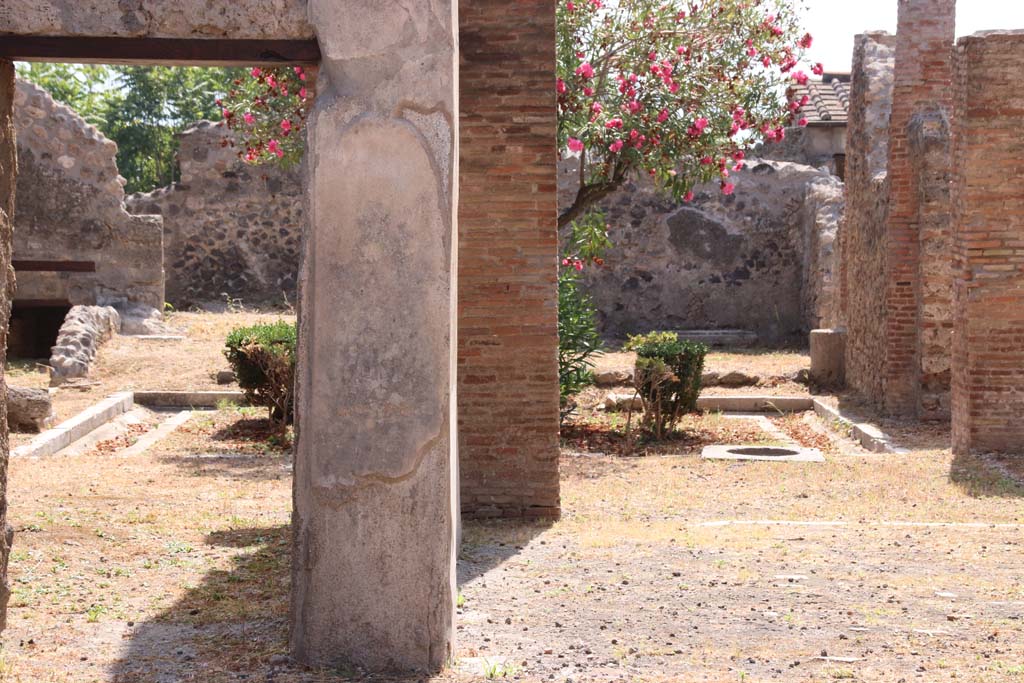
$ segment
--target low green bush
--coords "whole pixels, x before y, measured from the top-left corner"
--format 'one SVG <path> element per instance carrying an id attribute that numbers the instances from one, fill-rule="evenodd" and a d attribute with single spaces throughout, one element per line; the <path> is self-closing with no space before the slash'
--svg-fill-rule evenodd
<path id="1" fill-rule="evenodd" d="M 295 324 L 282 321 L 238 328 L 230 332 L 226 341 L 225 354 L 250 404 L 268 407 L 270 420 L 283 430 L 293 419 L 294 405 L 294 383 L 296 359 L 297 329 Z"/>
<path id="2" fill-rule="evenodd" d="M 637 352 L 635 368 L 635 386 L 643 404 L 644 412 L 642 428 L 659 440 L 673 431 L 682 415 L 694 411 L 700 391 L 705 358 L 708 348 L 703 344 L 679 339 L 678 334 L 671 332 L 652 332 L 647 334 L 631 336 L 623 349 Z"/>

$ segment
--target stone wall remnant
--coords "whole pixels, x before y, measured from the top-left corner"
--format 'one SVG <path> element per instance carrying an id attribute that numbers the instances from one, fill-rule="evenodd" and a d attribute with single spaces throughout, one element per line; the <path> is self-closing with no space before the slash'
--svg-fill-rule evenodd
<path id="1" fill-rule="evenodd" d="M 884 32 L 872 32 L 856 36 L 854 48 L 846 156 L 846 210 L 840 234 L 840 321 L 847 329 L 845 375 L 849 386 L 876 403 L 883 401 L 883 377 L 880 366 L 885 356 L 885 308 L 878 299 L 885 288 L 886 259 L 884 250 L 889 196 L 888 160 L 889 120 L 891 110 L 896 37 Z"/>
<path id="2" fill-rule="evenodd" d="M 697 187 L 693 203 L 676 202 L 647 178 L 633 179 L 600 203 L 608 220 L 613 245 L 602 266 L 585 269 L 585 284 L 597 307 L 602 335 L 614 339 L 653 330 L 742 329 L 755 332 L 763 345 L 796 340 L 831 317 L 831 279 L 834 236 L 842 209 L 842 183 L 827 171 L 788 162 L 749 159 L 747 169 L 737 176 L 735 194 L 724 196 L 716 183 Z M 572 156 L 561 162 L 559 173 L 560 204 L 569 205 L 578 183 L 578 161 Z"/>
<path id="3" fill-rule="evenodd" d="M 437 671 L 452 658 L 458 480 L 455 423 L 456 282 L 458 186 L 457 13 L 449 0 L 406 0 L 396 12 L 394 3 L 360 2 L 358 22 L 341 0 L 309 0 L 309 13 L 323 53 L 317 99 L 309 121 L 307 150 L 309 229 L 305 237 L 301 272 L 294 487 L 291 648 L 298 661 L 315 666 L 357 665 L 371 670 Z"/>
<path id="4" fill-rule="evenodd" d="M 75 305 L 68 313 L 58 333 L 56 344 L 52 349 L 49 363 L 51 370 L 51 385 L 56 386 L 69 379 L 87 376 L 100 346 L 114 336 L 120 328 L 120 316 L 115 308 L 108 306 L 89 306 Z"/>
<path id="5" fill-rule="evenodd" d="M 519 516 L 552 517 L 559 515 L 558 431 L 559 411 L 557 348 L 556 108 L 551 81 L 555 68 L 555 24 L 553 3 L 543 0 L 523 0 L 517 3 L 512 21 L 507 3 L 496 0 L 460 2 L 460 89 L 459 324 L 458 356 L 461 505 L 468 516 Z"/>
<path id="6" fill-rule="evenodd" d="M 14 97 L 19 165 L 17 201 L 15 207 L 14 258 L 20 262 L 57 263 L 53 266 L 36 266 L 18 271 L 16 300 L 63 302 L 73 305 L 125 305 L 136 302 L 162 311 L 164 302 L 161 220 L 158 216 L 132 216 L 125 211 L 123 181 L 116 168 L 116 144 L 36 85 L 19 80 Z M 63 269 L 59 262 L 91 263 L 92 269 Z"/>
<path id="7" fill-rule="evenodd" d="M 14 274 L 11 265 L 11 254 L 17 166 L 14 114 L 15 78 L 14 63 L 0 58 L 0 348 L 7 349 L 7 337 L 14 287 Z M 12 527 L 7 523 L 7 477 L 9 454 L 9 436 L 7 422 L 7 403 L 4 399 L 0 404 L 0 632 L 5 627 L 7 606 L 10 595 L 8 580 L 8 563 L 13 537 Z M 0 395 L 6 396 L 5 373 L 0 372 Z"/>
<path id="8" fill-rule="evenodd" d="M 1024 104 L 1019 83 L 1024 67 L 1024 31 L 995 31 L 960 38 L 956 51 L 953 202 L 954 312 L 952 399 L 952 430 L 954 451 L 961 454 L 994 451 L 1021 455 L 1024 439 L 1024 230 L 1024 177 L 1018 172 L 1024 153 Z"/>
<path id="9" fill-rule="evenodd" d="M 153 214 L 163 216 L 164 262 L 167 301 L 180 309 L 227 298 L 240 300 L 247 304 L 295 303 L 301 238 L 306 224 L 300 169 L 284 170 L 272 165 L 252 166 L 239 159 L 231 131 L 222 123 L 202 121 L 179 134 L 178 160 L 181 172 L 180 182 L 148 193 L 135 193 L 126 199 L 127 210 L 134 214 Z"/>

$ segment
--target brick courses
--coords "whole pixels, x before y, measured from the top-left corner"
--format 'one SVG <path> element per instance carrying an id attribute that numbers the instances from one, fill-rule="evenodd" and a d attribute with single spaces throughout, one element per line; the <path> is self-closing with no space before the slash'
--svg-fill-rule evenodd
<path id="1" fill-rule="evenodd" d="M 952 420 L 953 448 L 958 453 L 995 451 L 1024 453 L 1024 169 L 1021 164 L 1024 157 L 1024 95 L 1019 84 L 1024 71 L 1024 31 L 973 35 L 958 41 L 955 92 L 953 209 L 954 301 L 955 332 L 953 337 Z"/>
<path id="2" fill-rule="evenodd" d="M 461 505 L 466 516 L 557 516 L 559 508 L 558 458 L 557 285 L 555 54 L 554 4 L 547 0 L 519 0 L 512 4 L 491 0 L 460 3 L 460 145 L 458 390 Z"/>
<path id="3" fill-rule="evenodd" d="M 885 325 L 884 405 L 893 414 L 916 416 L 920 411 L 921 377 L 919 352 L 921 281 L 921 230 L 919 173 L 909 137 L 909 127 L 914 116 L 925 110 L 938 112 L 948 117 L 952 103 L 952 46 L 955 34 L 955 0 L 900 0 L 899 5 L 894 88 L 890 127 L 888 177 L 890 185 L 888 226 L 885 243 L 886 256 Z M 936 219 L 931 221 L 930 231 L 941 233 L 949 228 Z"/>

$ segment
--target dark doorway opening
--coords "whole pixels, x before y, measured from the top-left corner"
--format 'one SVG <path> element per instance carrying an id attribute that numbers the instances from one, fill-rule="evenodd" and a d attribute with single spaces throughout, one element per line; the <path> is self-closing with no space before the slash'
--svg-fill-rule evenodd
<path id="1" fill-rule="evenodd" d="M 70 308 L 70 303 L 66 301 L 15 301 L 12 306 L 8 342 L 8 357 L 15 359 L 50 359 L 51 348 L 55 345 L 60 328 Z"/>

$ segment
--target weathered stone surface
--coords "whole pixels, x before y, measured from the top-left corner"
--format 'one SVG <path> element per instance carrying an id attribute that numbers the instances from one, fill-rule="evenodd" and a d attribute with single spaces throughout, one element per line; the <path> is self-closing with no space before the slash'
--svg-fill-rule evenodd
<path id="1" fill-rule="evenodd" d="M 834 176 L 829 177 L 811 180 L 805 187 L 802 215 L 803 259 L 802 307 L 804 323 L 811 327 L 829 326 L 839 323 L 839 285 L 840 255 L 837 237 L 845 209 L 844 184 Z"/>
<path id="2" fill-rule="evenodd" d="M 585 283 L 599 311 L 601 333 L 612 338 L 655 330 L 734 328 L 755 331 L 763 344 L 800 336 L 808 327 L 805 310 L 817 320 L 819 301 L 826 310 L 828 287 L 808 296 L 813 304 L 804 304 L 805 263 L 809 280 L 830 273 L 831 242 L 841 204 L 839 181 L 824 171 L 793 163 L 750 159 L 748 169 L 737 175 L 736 194 L 725 197 L 716 184 L 697 187 L 693 204 L 676 203 L 646 179 L 631 181 L 601 203 L 611 227 L 614 246 L 608 253 L 605 267 L 586 269 Z M 560 204 L 567 207 L 578 183 L 578 160 L 569 157 L 559 165 Z M 806 206 L 809 182 L 822 189 L 811 192 L 812 202 Z M 826 234 L 813 240 L 803 232 L 819 230 Z"/>
<path id="3" fill-rule="evenodd" d="M 836 388 L 841 387 L 844 381 L 845 353 L 845 331 L 830 329 L 819 329 L 810 331 L 810 379 L 813 384 L 819 387 Z"/>
<path id="4" fill-rule="evenodd" d="M 293 581 L 291 646 L 298 661 L 321 667 L 352 663 L 376 670 L 438 670 L 451 658 L 455 589 L 454 572 L 457 469 L 454 436 L 454 215 L 457 205 L 453 140 L 457 140 L 455 25 L 452 5 L 444 0 L 351 2 L 310 0 L 310 12 L 323 52 L 317 103 L 309 121 L 307 154 L 309 218 L 300 279 L 300 324 L 297 383 Z"/>
<path id="5" fill-rule="evenodd" d="M 0 0 L 0 33 L 52 36 L 194 38 L 273 39 L 307 39 L 313 37 L 313 30 L 307 18 L 307 0 L 180 0 L 173 2 L 162 0 L 52 0 Z"/>
<path id="6" fill-rule="evenodd" d="M 624 385 L 631 383 L 633 379 L 633 374 L 631 371 L 617 370 L 612 371 L 598 372 L 594 373 L 594 382 L 597 387 L 608 387 Z"/>
<path id="7" fill-rule="evenodd" d="M 19 272 L 16 300 L 65 300 L 74 305 L 120 305 L 134 302 L 161 309 L 164 302 L 161 220 L 158 216 L 132 216 L 125 211 L 123 183 L 116 166 L 116 145 L 65 105 L 55 102 L 49 94 L 31 83 L 18 81 L 15 97 L 15 118 L 19 159 L 18 188 L 15 216 L 14 254 L 17 259 L 47 261 L 89 261 L 95 263 L 95 272 Z"/>
<path id="8" fill-rule="evenodd" d="M 52 403 L 49 392 L 44 389 L 13 387 L 8 386 L 7 391 L 7 422 L 9 429 L 15 431 L 37 433 L 50 426 L 53 418 Z"/>
<path id="9" fill-rule="evenodd" d="M 140 304 L 119 305 L 117 309 L 120 319 L 120 333 L 126 335 L 167 335 L 180 332 L 166 323 L 161 312 L 154 308 Z"/>
<path id="10" fill-rule="evenodd" d="M 51 384 L 56 386 L 68 379 L 87 376 L 101 344 L 110 339 L 120 328 L 120 318 L 118 312 L 111 306 L 79 306 L 72 307 L 59 331 L 56 344 L 53 348 L 49 363 L 52 369 Z"/>
<path id="11" fill-rule="evenodd" d="M 750 375 L 741 371 L 731 371 L 718 377 L 717 381 L 717 385 L 727 387 L 735 387 L 756 386 L 760 381 L 760 377 L 755 375 Z"/>
<path id="12" fill-rule="evenodd" d="M 6 349 L 8 328 L 14 285 L 14 275 L 10 265 L 17 164 L 13 108 L 15 88 L 13 63 L 0 59 L 0 348 Z M 6 621 L 6 610 L 10 594 L 8 579 L 8 562 L 14 531 L 7 522 L 7 473 L 9 453 L 6 401 L 0 401 L 0 631 L 4 628 Z M 0 372 L 0 391 L 5 391 L 5 379 Z"/>
<path id="13" fill-rule="evenodd" d="M 216 375 L 216 381 L 218 385 L 225 385 L 235 383 L 237 379 L 235 372 L 232 370 L 219 370 Z"/>
<path id="14" fill-rule="evenodd" d="M 880 32 L 856 36 L 855 43 L 847 140 L 846 211 L 840 234 L 842 323 L 847 327 L 846 362 L 846 379 L 849 386 L 876 403 L 883 401 L 883 375 L 881 365 L 885 356 L 885 307 L 879 304 L 879 293 L 884 291 L 886 262 L 883 245 L 887 222 L 889 183 L 886 173 L 889 135 L 888 124 L 892 101 L 895 36 Z"/>
<path id="15" fill-rule="evenodd" d="M 721 373 L 714 371 L 707 371 L 702 374 L 701 385 L 703 387 L 709 387 L 718 386 Z"/>
<path id="16" fill-rule="evenodd" d="M 200 122 L 180 134 L 178 158 L 181 171 L 181 182 L 148 193 L 129 195 L 125 205 L 132 214 L 156 214 L 163 217 L 164 261 L 167 300 L 180 309 L 230 297 L 248 304 L 295 303 L 301 238 L 305 227 L 305 210 L 299 169 L 286 171 L 274 166 L 254 166 L 241 161 L 230 130 L 222 123 Z"/>

